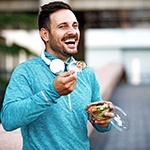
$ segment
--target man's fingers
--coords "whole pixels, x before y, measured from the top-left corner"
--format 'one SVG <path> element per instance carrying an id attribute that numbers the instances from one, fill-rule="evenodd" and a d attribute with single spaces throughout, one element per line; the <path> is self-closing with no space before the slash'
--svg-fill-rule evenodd
<path id="1" fill-rule="evenodd" d="M 58 75 L 54 81 L 54 85 L 57 92 L 61 95 L 66 95 L 73 91 L 76 85 L 77 80 L 76 73 L 75 71 L 70 71 L 68 72 L 62 73 Z"/>
<path id="2" fill-rule="evenodd" d="M 77 72 L 73 71 L 69 71 L 59 74 L 59 76 L 64 77 L 69 77 L 71 75 L 75 74 Z"/>
<path id="3" fill-rule="evenodd" d="M 104 116 L 111 118 L 115 117 L 114 116 L 114 113 L 110 112 L 106 112 L 105 111 Z"/>
<path id="4" fill-rule="evenodd" d="M 110 119 L 106 119 L 108 120 L 95 120 L 95 124 L 103 125 L 104 124 L 108 124 L 110 121 Z"/>

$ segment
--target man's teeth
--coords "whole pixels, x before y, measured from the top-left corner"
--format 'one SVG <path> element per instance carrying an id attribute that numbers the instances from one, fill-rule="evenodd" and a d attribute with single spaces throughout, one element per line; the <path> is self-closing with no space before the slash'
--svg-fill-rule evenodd
<path id="1" fill-rule="evenodd" d="M 68 40 L 64 42 L 67 44 L 75 44 L 75 40 Z"/>

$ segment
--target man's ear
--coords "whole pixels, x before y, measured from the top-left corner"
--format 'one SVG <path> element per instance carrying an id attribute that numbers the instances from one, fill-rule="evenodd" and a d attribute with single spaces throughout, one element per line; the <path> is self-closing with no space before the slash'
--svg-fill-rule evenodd
<path id="1" fill-rule="evenodd" d="M 45 43 L 49 41 L 49 31 L 44 28 L 41 28 L 40 30 L 40 34 L 41 38 L 45 41 Z"/>

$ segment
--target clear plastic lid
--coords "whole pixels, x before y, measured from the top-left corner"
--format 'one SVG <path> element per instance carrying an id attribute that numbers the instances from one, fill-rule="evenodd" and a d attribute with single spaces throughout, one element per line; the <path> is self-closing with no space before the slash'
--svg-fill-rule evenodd
<path id="1" fill-rule="evenodd" d="M 129 122 L 127 115 L 122 109 L 117 106 L 115 106 L 115 109 L 113 110 L 114 116 L 115 114 L 114 118 L 111 119 L 111 122 L 115 128 L 122 132 L 125 131 L 127 131 L 129 128 L 130 127 Z"/>

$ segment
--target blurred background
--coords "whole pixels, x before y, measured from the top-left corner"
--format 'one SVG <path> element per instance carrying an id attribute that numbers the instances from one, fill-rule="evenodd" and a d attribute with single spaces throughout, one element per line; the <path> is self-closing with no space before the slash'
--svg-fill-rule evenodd
<path id="1" fill-rule="evenodd" d="M 116 150 L 124 149 L 127 150 L 146 150 L 150 149 L 150 144 L 146 140 L 149 135 L 145 127 L 150 125 L 149 120 L 150 118 L 146 118 L 145 113 L 142 111 L 137 115 L 135 110 L 140 109 L 141 111 L 141 100 L 147 113 L 149 113 L 149 109 L 148 109 L 150 97 L 149 92 L 150 86 L 150 0 L 63 0 L 71 5 L 78 20 L 80 25 L 81 37 L 79 45 L 79 53 L 74 57 L 79 60 L 85 60 L 88 65 L 94 69 L 98 69 L 113 63 L 122 64 L 123 67 L 119 81 L 114 89 L 110 99 L 115 99 L 115 102 L 124 108 L 130 115 L 130 119 L 132 132 L 131 131 L 123 135 L 113 130 L 109 135 L 105 134 L 98 134 L 93 132 L 91 135 L 91 149 Z M 42 40 L 41 41 L 37 27 L 37 18 L 40 6 L 53 0 L 0 0 L 0 109 L 1 107 L 4 93 L 12 72 L 15 67 L 20 63 L 37 56 L 40 55 L 44 47 Z M 140 122 L 145 123 L 137 127 L 137 122 L 132 122 L 132 120 L 140 120 Z M 116 140 L 110 143 L 110 147 L 105 144 L 109 137 L 110 142 L 115 138 Z M 109 77 L 110 79 L 114 70 L 112 67 L 112 71 L 108 71 Z M 115 143 L 120 139 L 115 137 L 122 137 L 119 145 Z M 129 138 L 129 136 L 133 138 L 126 143 L 123 141 Z M 131 107 L 137 105 L 136 108 Z M 139 135 L 140 139 L 136 139 Z M 138 118 L 141 114 L 141 119 Z M 138 144 L 143 142 L 143 145 Z"/>

